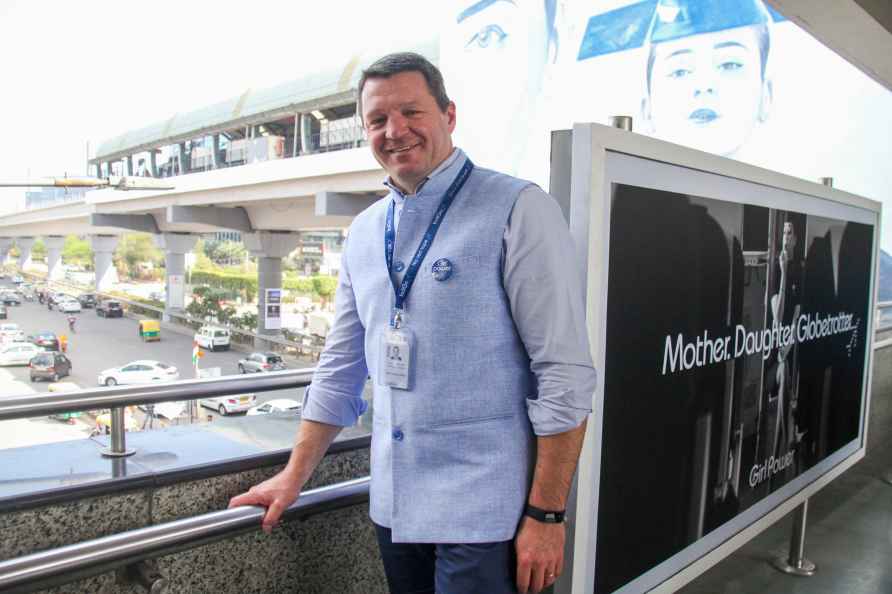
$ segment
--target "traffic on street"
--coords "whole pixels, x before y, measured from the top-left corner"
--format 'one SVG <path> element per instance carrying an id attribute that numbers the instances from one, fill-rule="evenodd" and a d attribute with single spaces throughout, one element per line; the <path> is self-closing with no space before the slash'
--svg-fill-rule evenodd
<path id="1" fill-rule="evenodd" d="M 274 353 L 252 352 L 230 348 L 228 332 L 225 348 L 219 344 L 219 333 L 211 330 L 218 344 L 202 343 L 201 353 L 197 367 L 193 365 L 193 347 L 205 329 L 193 334 L 186 328 L 163 328 L 154 320 L 145 322 L 126 316 L 108 316 L 109 308 L 101 299 L 87 299 L 75 292 L 50 292 L 35 299 L 36 288 L 14 283 L 10 277 L 0 281 L 0 293 L 16 296 L 6 308 L 6 318 L 0 322 L 0 397 L 30 393 L 145 383 L 149 382 L 305 368 L 312 365 L 283 359 Z M 220 416 L 254 415 L 280 411 L 298 412 L 303 393 L 303 388 L 232 396 L 201 401 L 198 410 L 198 422 L 209 422 Z M 131 411 L 131 429 L 149 429 L 190 422 L 186 403 L 161 403 L 150 412 L 143 407 Z M 99 410 L 95 415 L 81 415 L 58 424 L 60 436 L 70 439 L 72 425 L 79 426 L 87 433 L 105 431 L 107 423 Z M 13 447 L 35 442 L 31 438 L 7 444 L 8 438 L 0 438 L 0 447 Z M 44 423 L 42 431 L 54 425 Z M 58 304 L 67 304 L 61 312 Z M 49 436 L 40 442 L 54 440 Z"/>

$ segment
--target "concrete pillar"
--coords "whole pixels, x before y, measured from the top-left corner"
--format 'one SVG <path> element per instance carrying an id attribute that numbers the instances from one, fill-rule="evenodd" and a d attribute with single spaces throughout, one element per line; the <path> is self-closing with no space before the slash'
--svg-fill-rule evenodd
<path id="1" fill-rule="evenodd" d="M 102 178 L 102 168 L 101 163 L 97 163 L 94 165 L 95 169 L 95 176 L 98 178 Z"/>
<path id="2" fill-rule="evenodd" d="M 18 263 L 18 267 L 21 271 L 25 270 L 25 267 L 31 265 L 31 251 L 36 238 L 32 237 L 19 237 L 15 240 L 20 252 Z"/>
<path id="3" fill-rule="evenodd" d="M 263 231 L 259 231 L 252 233 L 244 233 L 242 237 L 245 245 L 252 254 L 258 258 L 258 323 L 257 334 L 281 336 L 281 328 L 267 328 L 267 300 L 266 289 L 282 289 L 282 258 L 287 257 L 299 244 L 299 234 L 291 232 Z M 255 346 L 259 348 L 266 348 L 265 340 L 257 340 Z"/>
<path id="4" fill-rule="evenodd" d="M 48 280 L 57 280 L 64 277 L 64 273 L 61 264 L 61 257 L 65 240 L 64 236 L 47 236 L 44 240 L 47 251 L 47 276 Z"/>
<path id="5" fill-rule="evenodd" d="M 95 285 L 95 291 L 100 292 L 109 290 L 118 279 L 116 270 L 113 264 L 113 255 L 119 241 L 119 237 L 114 235 L 91 235 L 91 245 L 94 255 Z"/>
<path id="6" fill-rule="evenodd" d="M 157 158 L 157 153 L 155 149 L 150 149 L 149 153 L 150 155 L 150 170 L 151 176 L 156 178 L 158 177 Z"/>
<path id="7" fill-rule="evenodd" d="M 314 152 L 316 145 L 313 140 L 314 125 L 318 128 L 318 124 L 313 115 L 309 113 L 302 113 L 300 119 L 300 154 L 308 154 Z"/>
<path id="8" fill-rule="evenodd" d="M 0 265 L 6 265 L 9 255 L 9 251 L 13 244 L 13 239 L 11 238 L 2 237 L 0 240 Z"/>
<path id="9" fill-rule="evenodd" d="M 185 254 L 190 252 L 194 249 L 199 235 L 186 233 L 165 232 L 154 236 L 155 245 L 165 251 L 165 258 L 166 278 L 165 285 L 166 293 L 165 312 L 163 316 L 165 321 L 170 320 L 170 313 L 181 313 L 185 307 Z"/>
<path id="10" fill-rule="evenodd" d="M 185 141 L 178 144 L 179 148 L 178 153 L 179 175 L 183 175 L 189 172 L 191 165 L 191 153 L 187 153 L 186 145 Z"/>
<path id="11" fill-rule="evenodd" d="M 220 168 L 222 159 L 221 160 L 220 143 L 220 135 L 215 133 L 212 137 L 212 145 L 211 149 L 212 159 L 212 168 L 216 169 Z"/>
<path id="12" fill-rule="evenodd" d="M 129 176 L 133 176 L 134 172 L 133 165 L 133 159 L 132 155 L 128 155 L 126 158 L 126 171 L 125 175 Z"/>

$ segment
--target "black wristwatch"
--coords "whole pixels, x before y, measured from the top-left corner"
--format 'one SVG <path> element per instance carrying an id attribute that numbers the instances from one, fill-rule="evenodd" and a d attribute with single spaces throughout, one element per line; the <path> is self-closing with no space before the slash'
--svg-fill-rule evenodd
<path id="1" fill-rule="evenodd" d="M 563 523 L 565 519 L 566 510 L 556 511 L 544 510 L 528 504 L 525 507 L 524 514 L 535 519 L 540 522 L 547 523 Z"/>

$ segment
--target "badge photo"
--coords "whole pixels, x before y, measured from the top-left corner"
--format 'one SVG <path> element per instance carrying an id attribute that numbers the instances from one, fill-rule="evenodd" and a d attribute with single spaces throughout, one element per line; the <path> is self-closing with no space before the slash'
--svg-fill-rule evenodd
<path id="1" fill-rule="evenodd" d="M 442 258 L 435 261 L 432 266 L 431 272 L 435 280 L 440 281 L 446 281 L 452 276 L 454 269 L 453 265 L 449 259 Z"/>

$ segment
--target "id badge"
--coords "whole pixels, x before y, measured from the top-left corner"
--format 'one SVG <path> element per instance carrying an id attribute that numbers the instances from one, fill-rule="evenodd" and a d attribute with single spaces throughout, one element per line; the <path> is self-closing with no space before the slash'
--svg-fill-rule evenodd
<path id="1" fill-rule="evenodd" d="M 379 383 L 393 388 L 406 390 L 410 389 L 414 354 L 414 338 L 410 332 L 404 328 L 388 328 L 382 334 L 379 346 Z"/>

